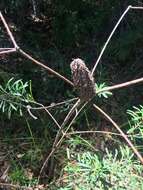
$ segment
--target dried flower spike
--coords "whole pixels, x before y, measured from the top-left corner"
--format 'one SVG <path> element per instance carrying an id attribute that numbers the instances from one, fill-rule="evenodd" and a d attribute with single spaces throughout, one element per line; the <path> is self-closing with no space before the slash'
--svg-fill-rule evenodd
<path id="1" fill-rule="evenodd" d="M 83 60 L 82 60 L 78 58 L 76 59 L 75 59 L 71 62 L 70 66 L 73 80 L 74 86 L 78 91 L 80 98 L 82 101 L 86 101 L 90 100 L 94 95 L 95 97 L 95 86 L 94 79 L 91 74 L 91 73 L 87 67 L 86 66 Z"/>

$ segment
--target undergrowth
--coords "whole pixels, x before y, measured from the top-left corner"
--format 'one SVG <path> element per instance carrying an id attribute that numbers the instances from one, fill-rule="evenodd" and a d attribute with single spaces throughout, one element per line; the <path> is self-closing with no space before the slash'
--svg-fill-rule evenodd
<path id="1" fill-rule="evenodd" d="M 114 130 L 109 130 L 109 125 L 105 122 L 104 127 L 99 126 L 100 121 L 96 127 L 96 130 L 101 130 L 96 133 L 93 122 L 89 122 L 90 114 L 86 109 L 83 115 L 74 124 L 75 128 L 72 129 L 63 142 L 61 147 L 55 152 L 55 157 L 56 162 L 52 176 L 48 176 L 43 180 L 42 185 L 39 184 L 38 175 L 42 162 L 47 154 L 47 150 L 51 148 L 52 139 L 56 129 L 53 129 L 53 125 L 51 121 L 43 115 L 44 120 L 40 117 L 39 121 L 35 120 L 38 125 L 35 129 L 32 121 L 33 117 L 25 112 L 29 104 L 35 105 L 36 103 L 33 98 L 31 88 L 31 83 L 25 83 L 20 80 L 11 79 L 6 83 L 6 87 L 1 86 L 1 112 L 5 112 L 7 119 L 3 120 L 3 116 L 1 119 L 4 123 L 11 121 L 11 125 L 0 129 L 1 133 L 0 137 L 1 141 L 1 147 L 0 162 L 5 163 L 6 167 L 10 166 L 6 174 L 6 178 L 10 183 L 26 187 L 46 189 L 57 190 L 86 190 L 99 189 L 104 190 L 108 189 L 115 190 L 121 190 L 125 189 L 129 190 L 138 189 L 143 189 L 142 175 L 143 171 L 143 166 L 137 161 L 129 147 L 126 146 L 125 143 L 121 142 L 121 136 L 117 134 Z M 127 111 L 128 117 L 128 121 L 126 124 L 127 133 L 136 146 L 142 153 L 143 125 L 142 121 L 143 113 L 143 106 L 139 105 Z M 66 113 L 71 105 L 71 104 L 66 103 L 66 108 L 61 106 L 55 112 L 56 115 Z M 112 94 L 107 91 L 98 95 L 103 98 L 107 99 Z M 107 87 L 104 83 L 96 85 L 97 91 Z M 94 132 L 89 135 L 82 133 L 85 127 Z M 77 127 L 79 131 L 79 125 L 83 125 L 80 128 L 82 134 L 74 134 Z M 22 124 L 22 128 L 18 128 L 19 122 Z M 1 168 L 1 173 L 7 169 L 5 168 Z M 16 121 L 17 115 L 21 116 Z M 39 111 L 35 113 L 39 116 Z"/>
<path id="2" fill-rule="evenodd" d="M 100 190 L 98 189 L 104 190 L 109 189 L 116 190 L 120 190 L 127 189 L 125 190 L 142 189 L 143 185 L 142 176 L 143 168 L 138 161 L 134 161 L 133 156 L 128 147 L 120 147 L 120 150 L 115 149 L 112 153 L 106 148 L 106 152 L 102 158 L 96 153 L 87 151 L 79 152 L 74 152 L 70 151 L 67 162 L 60 177 L 57 181 L 57 186 L 52 189 L 69 190 L 73 189 L 78 190 L 90 190 L 95 189 Z"/>

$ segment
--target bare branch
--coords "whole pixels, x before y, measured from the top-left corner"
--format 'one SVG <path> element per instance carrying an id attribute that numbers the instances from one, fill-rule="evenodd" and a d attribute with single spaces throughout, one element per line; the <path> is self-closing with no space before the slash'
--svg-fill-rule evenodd
<path id="1" fill-rule="evenodd" d="M 75 116 L 70 123 L 65 131 L 63 135 L 56 145 L 57 148 L 61 143 L 63 139 L 66 135 L 71 126 L 79 114 L 84 108 L 88 103 L 89 102 L 85 102 L 84 104 L 76 114 Z"/>
<path id="2" fill-rule="evenodd" d="M 37 120 L 38 118 L 34 115 L 33 114 L 31 111 L 31 106 L 29 105 L 27 105 L 27 110 L 29 114 L 33 119 Z"/>
<path id="3" fill-rule="evenodd" d="M 0 51 L 2 51 L 14 49 L 15 48 L 0 48 Z"/>
<path id="4" fill-rule="evenodd" d="M 73 106 L 67 115 L 62 124 L 55 138 L 52 148 L 51 152 L 49 154 L 43 164 L 40 171 L 38 179 L 40 179 L 41 176 L 48 163 L 49 160 L 54 153 L 57 149 L 58 145 L 59 147 L 59 143 L 60 141 L 61 143 L 61 139 L 59 142 L 59 137 L 61 136 L 61 133 L 64 127 L 67 123 L 70 118 L 70 117 L 78 106 L 79 106 L 80 102 L 80 99 L 77 100 L 77 101 Z M 76 118 L 83 108 L 83 106 L 76 114 L 70 123 L 67 128 L 69 129 L 73 122 Z M 65 135 L 65 131 L 62 137 L 62 139 L 63 139 Z"/>
<path id="5" fill-rule="evenodd" d="M 116 24 L 112 31 L 107 39 L 107 40 L 104 45 L 102 49 L 96 62 L 92 70 L 91 74 L 94 75 L 95 70 L 97 66 L 101 59 L 104 52 L 107 47 L 107 46 L 109 43 L 116 30 L 123 19 L 127 13 L 130 9 L 138 9 L 143 10 L 143 7 L 134 7 L 130 5 L 129 5 L 123 13 Z"/>
<path id="6" fill-rule="evenodd" d="M 139 10 L 143 10 L 143 7 L 137 6 L 131 6 L 131 9 L 133 9 L 136 10 L 134 9 Z"/>
<path id="7" fill-rule="evenodd" d="M 16 49 L 18 48 L 18 46 L 13 36 L 13 35 L 10 30 L 6 21 L 1 12 L 0 13 L 0 17 L 3 23 L 10 38 L 13 44 Z"/>
<path id="8" fill-rule="evenodd" d="M 120 128 L 112 119 L 111 117 L 100 108 L 96 105 L 94 104 L 93 103 L 93 107 L 99 112 L 103 115 L 104 115 L 106 119 L 112 123 L 113 125 L 119 132 L 128 144 L 135 154 L 142 164 L 143 164 L 143 157 L 141 155 L 132 143 L 127 136 Z"/>
<path id="9" fill-rule="evenodd" d="M 38 61 L 28 54 L 21 49 L 17 44 L 12 33 L 11 32 L 7 23 L 1 12 L 0 13 L 0 17 L 3 23 L 10 38 L 16 50 L 15 51 L 17 50 L 18 52 L 26 58 L 30 60 L 34 63 L 42 67 L 47 70 L 52 74 L 63 80 L 67 83 L 71 85 L 72 87 L 73 85 L 73 83 L 65 77 L 60 74 L 47 66 L 42 63 Z M 14 53 L 14 49 L 12 50 Z M 11 52 L 10 50 L 9 53 Z M 6 51 L 5 53 L 7 53 Z"/>
<path id="10" fill-rule="evenodd" d="M 72 102 L 78 99 L 79 98 L 71 98 L 73 99 L 66 100 L 62 102 L 56 103 L 50 103 L 52 104 L 48 106 L 44 106 L 44 108 L 42 106 L 38 107 L 31 107 L 31 109 L 36 110 L 41 110 L 47 108 L 45 109 L 51 109 L 62 105 L 65 104 Z M 35 101 L 34 103 L 36 104 Z M 38 105 L 39 105 L 39 104 L 38 103 Z"/>
<path id="11" fill-rule="evenodd" d="M 94 133 L 92 134 L 97 133 L 108 135 L 121 136 L 123 136 L 119 133 L 116 133 L 108 131 L 96 131 L 93 130 L 89 131 L 76 131 L 67 133 L 66 136 L 74 135 L 79 134 L 87 134 Z M 139 135 L 140 134 L 135 134 L 133 135 L 126 135 L 127 137 L 131 137 L 140 138 Z"/>
<path id="12" fill-rule="evenodd" d="M 21 49 L 19 49 L 18 52 L 22 55 L 30 60 L 34 63 L 44 68 L 52 74 L 63 80 L 67 83 L 71 85 L 72 87 L 73 85 L 73 83 L 69 80 L 57 72 L 47 66 L 42 63 L 38 61 L 28 54 Z"/>
<path id="13" fill-rule="evenodd" d="M 4 54 L 8 54 L 11 53 L 16 52 L 16 49 L 14 48 L 10 48 L 12 49 L 1 51 L 0 50 L 0 55 Z"/>
<path id="14" fill-rule="evenodd" d="M 58 127 L 60 130 L 61 127 L 57 121 L 54 117 L 48 110 L 49 109 L 46 109 L 43 105 L 43 107 L 48 114 L 52 119 L 54 122 Z"/>
<path id="15" fill-rule="evenodd" d="M 74 135 L 79 134 L 88 134 L 93 133 L 91 134 L 98 133 L 108 135 L 123 136 L 121 134 L 107 131 L 96 131 L 90 130 L 92 131 L 76 131 L 67 133 L 66 136 Z"/>
<path id="16" fill-rule="evenodd" d="M 105 91 L 111 91 L 117 89 L 126 87 L 139 83 L 143 82 L 143 77 L 138 79 L 133 80 L 123 83 L 111 86 L 104 88 L 96 92 L 97 94 Z"/>
<path id="17" fill-rule="evenodd" d="M 39 103 L 36 102 L 37 105 L 41 106 L 41 108 L 43 108 L 48 114 L 54 122 L 58 127 L 60 130 L 61 127 L 54 117 L 43 104 Z M 36 117 L 31 113 L 30 109 L 32 109 L 32 107 L 28 105 L 27 108 L 27 109 L 29 113 L 33 118 L 37 119 L 37 117 Z"/>

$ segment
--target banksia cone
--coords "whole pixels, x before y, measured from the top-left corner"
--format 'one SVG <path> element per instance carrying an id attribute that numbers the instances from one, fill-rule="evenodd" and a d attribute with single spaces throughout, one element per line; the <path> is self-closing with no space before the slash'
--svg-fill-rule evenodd
<path id="1" fill-rule="evenodd" d="M 78 58 L 76 59 L 75 59 L 71 62 L 70 66 L 73 80 L 74 86 L 77 90 L 79 94 L 80 98 L 82 101 L 86 101 L 90 100 L 94 95 L 95 97 L 95 88 L 94 79 L 91 74 L 91 73 L 87 67 L 86 66 L 83 60 L 82 60 Z"/>

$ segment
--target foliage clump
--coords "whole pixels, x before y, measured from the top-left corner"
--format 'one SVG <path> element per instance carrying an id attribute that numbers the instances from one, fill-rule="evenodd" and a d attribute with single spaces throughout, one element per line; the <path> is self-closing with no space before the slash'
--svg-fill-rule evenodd
<path id="1" fill-rule="evenodd" d="M 74 189 L 81 190 L 90 190 L 94 189 L 96 190 L 100 189 L 103 190 L 107 189 L 114 190 L 119 190 L 127 189 L 125 190 L 138 189 L 142 189 L 143 185 L 142 177 L 143 167 L 137 162 L 133 161 L 133 153 L 132 155 L 130 151 L 127 146 L 126 148 L 120 148 L 120 152 L 116 150 L 115 150 L 114 154 L 107 151 L 103 158 L 102 159 L 96 154 L 92 152 L 87 152 L 89 151 L 74 154 L 74 158 L 72 154 L 72 159 L 69 160 L 66 165 L 64 169 L 63 175 L 61 177 L 61 183 L 63 187 L 58 189 L 63 190 L 69 189 L 70 190 Z"/>

